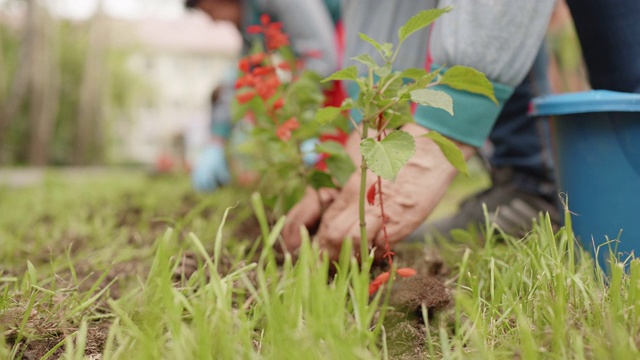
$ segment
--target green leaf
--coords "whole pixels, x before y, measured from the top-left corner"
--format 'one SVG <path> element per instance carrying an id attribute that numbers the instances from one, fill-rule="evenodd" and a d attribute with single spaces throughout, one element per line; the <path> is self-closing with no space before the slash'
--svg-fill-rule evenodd
<path id="1" fill-rule="evenodd" d="M 454 115 L 453 108 L 453 101 L 450 95 L 442 91 L 427 89 L 419 89 L 411 91 L 411 100 L 421 105 L 434 107 L 442 109 L 448 112 L 453 116 Z"/>
<path id="2" fill-rule="evenodd" d="M 341 114 L 342 108 L 328 106 L 317 110 L 315 117 L 315 121 L 323 125 L 329 124 L 337 118 Z"/>
<path id="3" fill-rule="evenodd" d="M 342 69 L 323 79 L 321 82 L 327 82 L 333 80 L 355 80 L 357 77 L 357 70 L 356 66 L 352 66 Z"/>
<path id="4" fill-rule="evenodd" d="M 415 140 L 409 133 L 397 130 L 390 133 L 381 141 L 377 141 L 372 138 L 368 138 L 363 140 L 360 145 L 360 149 L 363 156 L 369 169 L 379 176 L 390 181 L 394 181 L 401 169 L 415 153 Z"/>
<path id="5" fill-rule="evenodd" d="M 324 153 L 332 155 L 348 156 L 343 146 L 339 143 L 335 141 L 324 141 L 316 144 L 315 148 L 315 152 L 320 153 Z"/>
<path id="6" fill-rule="evenodd" d="M 348 155 L 330 155 L 325 161 L 328 169 L 340 186 L 344 186 L 351 176 L 356 169 L 355 165 L 351 159 Z"/>
<path id="7" fill-rule="evenodd" d="M 393 44 L 391 43 L 385 43 L 381 45 L 381 54 L 385 56 L 382 57 L 387 59 L 391 57 L 393 49 Z"/>
<path id="8" fill-rule="evenodd" d="M 373 57 L 368 54 L 362 54 L 352 58 L 351 59 L 359 62 L 371 68 L 378 68 L 378 64 L 376 62 L 373 58 Z"/>
<path id="9" fill-rule="evenodd" d="M 375 47 L 378 51 L 382 53 L 382 45 L 377 42 L 377 41 L 363 33 L 359 33 L 360 38 L 365 41 L 369 43 Z"/>
<path id="10" fill-rule="evenodd" d="M 326 188 L 334 188 L 336 187 L 330 174 L 317 170 L 313 170 L 309 177 L 309 182 L 311 186 L 315 189 Z"/>
<path id="11" fill-rule="evenodd" d="M 415 80 L 417 80 L 428 75 L 430 73 L 425 70 L 426 69 L 418 68 L 410 68 L 403 70 L 400 75 L 403 78 L 409 78 Z"/>
<path id="12" fill-rule="evenodd" d="M 409 36 L 415 32 L 429 25 L 439 17 L 445 13 L 451 11 L 453 7 L 449 6 L 450 7 L 443 8 L 426 10 L 422 11 L 415 15 L 406 22 L 398 31 L 399 39 L 401 43 Z"/>
<path id="13" fill-rule="evenodd" d="M 380 67 L 376 67 L 374 70 L 374 73 L 380 77 L 383 78 L 387 76 L 391 73 L 392 69 L 392 68 L 391 64 L 387 64 L 385 65 Z"/>
<path id="14" fill-rule="evenodd" d="M 463 66 L 453 66 L 444 73 L 440 79 L 440 83 L 451 87 L 458 90 L 466 91 L 477 94 L 483 95 L 491 99 L 494 103 L 499 104 L 495 97 L 492 84 L 483 73 L 472 68 Z"/>
<path id="15" fill-rule="evenodd" d="M 459 171 L 463 173 L 468 176 L 468 171 L 466 162 L 462 153 L 460 149 L 451 141 L 443 136 L 439 133 L 434 131 L 430 131 L 424 136 L 433 140 L 438 146 L 444 155 L 451 164 Z"/>

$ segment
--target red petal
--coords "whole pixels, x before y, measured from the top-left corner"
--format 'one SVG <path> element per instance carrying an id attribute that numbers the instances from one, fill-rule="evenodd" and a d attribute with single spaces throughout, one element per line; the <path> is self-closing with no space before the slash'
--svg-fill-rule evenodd
<path id="1" fill-rule="evenodd" d="M 283 141 L 287 141 L 290 139 L 291 135 L 291 130 L 283 126 L 280 126 L 276 131 L 276 135 L 279 139 Z"/>
<path id="2" fill-rule="evenodd" d="M 260 17 L 260 21 L 263 25 L 267 25 L 269 24 L 271 20 L 269 15 L 267 14 L 262 14 Z"/>
<path id="3" fill-rule="evenodd" d="M 374 294 L 379 288 L 381 285 L 382 284 L 375 283 L 371 283 L 369 286 L 369 294 L 370 296 Z"/>
<path id="4" fill-rule="evenodd" d="M 248 59 L 249 60 L 251 64 L 255 65 L 259 64 L 263 62 L 266 56 L 264 53 L 260 52 L 259 52 L 249 56 Z"/>
<path id="5" fill-rule="evenodd" d="M 380 274 L 372 281 L 374 282 L 378 282 L 381 284 L 386 284 L 388 281 L 390 277 L 390 272 L 384 272 Z"/>
<path id="6" fill-rule="evenodd" d="M 374 205 L 375 203 L 376 187 L 376 183 L 373 183 L 369 189 L 368 189 L 366 197 L 367 197 L 367 201 L 369 205 Z"/>
<path id="7" fill-rule="evenodd" d="M 258 34 L 263 32 L 263 30 L 262 26 L 258 25 L 251 25 L 246 28 L 246 32 L 249 34 Z"/>
<path id="8" fill-rule="evenodd" d="M 236 97 L 237 101 L 241 104 L 243 104 L 249 102 L 255 95 L 255 93 L 251 91 L 252 92 L 246 92 L 241 94 L 237 94 Z"/>
<path id="9" fill-rule="evenodd" d="M 298 123 L 297 118 L 294 117 L 289 119 L 282 124 L 283 127 L 285 127 L 290 130 L 294 130 L 298 128 L 299 126 L 299 121 Z"/>
<path id="10" fill-rule="evenodd" d="M 397 274 L 402 277 L 410 277 L 416 275 L 417 271 L 411 268 L 401 268 L 397 269 Z"/>
<path id="11" fill-rule="evenodd" d="M 275 101 L 274 100 L 273 106 L 272 104 L 273 109 L 277 110 L 283 107 L 284 105 L 284 99 L 282 98 L 280 98 Z"/>
<path id="12" fill-rule="evenodd" d="M 369 290 L 369 295 L 371 295 L 376 292 L 379 288 L 379 287 L 388 282 L 390 276 L 390 272 L 384 272 L 379 275 L 370 283 Z"/>
<path id="13" fill-rule="evenodd" d="M 250 68 L 250 64 L 248 59 L 246 58 L 244 58 L 239 61 L 238 66 L 239 70 L 246 73 L 247 72 L 249 72 Z"/>

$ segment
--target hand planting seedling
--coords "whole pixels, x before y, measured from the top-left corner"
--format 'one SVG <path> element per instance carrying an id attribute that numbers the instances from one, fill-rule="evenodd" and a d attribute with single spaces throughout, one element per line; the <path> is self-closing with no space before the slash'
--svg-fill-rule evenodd
<path id="1" fill-rule="evenodd" d="M 367 53 L 352 58 L 367 67 L 366 76 L 359 76 L 356 66 L 347 67 L 328 77 L 322 81 L 338 80 L 355 82 L 360 90 L 357 99 L 346 99 L 340 107 L 326 107 L 318 111 L 316 118 L 321 125 L 329 124 L 345 111 L 351 113 L 348 117 L 354 129 L 358 133 L 360 158 L 355 161 L 360 163 L 359 194 L 359 234 L 353 236 L 353 241 L 360 241 L 360 257 L 365 258 L 374 246 L 376 258 L 385 260 L 393 270 L 393 253 L 388 229 L 389 219 L 385 211 L 385 183 L 393 183 L 403 167 L 416 153 L 416 136 L 428 138 L 437 145 L 450 164 L 460 172 L 467 173 L 465 157 L 456 144 L 435 131 L 427 131 L 424 135 L 406 131 L 404 126 L 414 122 L 411 112 L 411 103 L 438 108 L 454 116 L 452 99 L 447 93 L 430 88 L 436 85 L 447 85 L 456 89 L 484 95 L 496 102 L 490 81 L 481 73 L 468 67 L 454 66 L 448 69 L 441 68 L 431 72 L 416 67 L 394 72 L 394 64 L 404 41 L 412 34 L 429 25 L 443 14 L 450 11 L 452 7 L 423 11 L 414 16 L 398 30 L 398 42 L 396 46 L 389 43 L 382 44 L 362 33 L 359 37 L 376 48 L 382 60 L 381 64 Z M 381 236 L 373 240 L 367 232 L 367 221 L 379 222 Z M 389 279 L 389 273 L 383 273 L 371 284 L 370 293 L 375 292 L 379 286 Z M 377 217 L 372 217 L 366 213 L 365 206 L 376 206 L 380 209 Z M 397 273 L 408 276 L 415 273 L 409 269 L 399 269 Z M 373 182 L 368 180 L 368 171 L 374 178 Z M 360 124 L 356 123 L 356 118 L 361 118 Z"/>

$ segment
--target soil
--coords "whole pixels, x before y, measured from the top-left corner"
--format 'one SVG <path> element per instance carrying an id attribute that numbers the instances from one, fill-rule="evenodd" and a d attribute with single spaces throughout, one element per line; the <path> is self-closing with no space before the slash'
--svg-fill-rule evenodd
<path id="1" fill-rule="evenodd" d="M 28 360 L 41 358 L 54 348 L 57 348 L 48 359 L 58 359 L 62 357 L 65 351 L 64 345 L 58 346 L 65 338 L 78 330 L 78 328 L 70 326 L 68 324 L 56 322 L 46 317 L 35 310 L 33 310 L 25 327 L 31 331 L 27 334 L 23 333 L 21 337 L 16 329 L 22 318 L 22 309 L 15 309 L 14 311 L 2 314 L 0 317 L 0 323 L 15 329 L 7 331 L 3 334 L 8 346 L 13 347 L 18 340 L 20 344 L 16 353 L 22 355 L 17 358 Z M 108 323 L 94 323 L 89 326 L 87 330 L 86 345 L 84 355 L 90 359 L 100 359 L 103 353 L 108 333 Z"/>
<path id="2" fill-rule="evenodd" d="M 401 244 L 396 250 L 395 260 L 399 267 L 411 267 L 419 273 L 413 277 L 396 279 L 390 293 L 389 303 L 391 310 L 387 311 L 384 322 L 390 354 L 393 359 L 409 359 L 425 357 L 425 335 L 430 326 L 424 324 L 422 310 L 423 304 L 427 311 L 426 316 L 430 321 L 451 304 L 451 292 L 444 283 L 450 276 L 450 272 L 436 250 L 420 244 Z M 27 323 L 28 334 L 22 334 L 20 339 L 17 331 L 24 309 L 16 308 L 11 312 L 0 314 L 0 323 L 10 330 L 3 333 L 8 346 L 13 346 L 18 340 L 21 359 L 39 359 L 56 346 L 67 336 L 77 330 L 77 324 L 68 324 L 46 315 L 47 311 L 33 311 Z M 125 229 L 129 234 L 129 242 L 136 245 L 147 246 L 149 242 L 166 231 L 167 223 L 162 221 L 147 221 L 149 217 L 140 206 L 128 198 L 117 220 L 117 227 Z M 95 294 L 116 279 L 121 279 L 147 273 L 149 268 L 144 260 L 135 258 L 114 265 L 101 282 Z M 109 323 L 105 322 L 89 323 L 85 355 L 90 359 L 100 359 L 105 345 Z M 191 251 L 175 255 L 180 257 L 173 279 L 177 286 L 183 284 L 195 274 L 200 263 L 206 263 L 199 255 Z M 227 223 L 234 223 L 234 237 L 241 239 L 256 239 L 260 234 L 259 226 L 254 216 L 239 216 L 230 211 Z M 86 291 L 103 275 L 88 259 L 76 264 L 75 269 L 79 280 L 85 279 L 78 285 L 81 291 Z M 107 299 L 118 299 L 121 293 L 120 282 L 116 280 L 96 305 L 95 310 L 109 311 Z M 221 254 L 217 272 L 223 276 L 243 264 L 235 264 L 230 254 Z M 185 195 L 174 217 L 183 217 L 193 209 L 199 200 L 191 195 Z M 83 239 L 69 234 L 69 242 L 73 244 L 72 253 L 90 245 L 89 239 Z M 57 274 L 59 288 L 74 287 L 69 273 Z M 64 354 L 65 347 L 61 344 L 48 359 L 57 359 Z M 140 236 L 140 223 L 148 223 L 144 238 Z M 42 224 L 53 222 L 53 218 L 44 216 Z M 52 254 L 45 254 L 42 261 L 46 263 Z M 209 269 L 205 267 L 205 277 L 210 278 Z M 379 272 L 387 269 L 378 268 L 374 272 Z M 90 211 L 87 215 L 90 221 L 92 215 Z M 211 216 L 211 212 L 200 216 Z M 260 254 L 260 249 L 255 253 Z"/>

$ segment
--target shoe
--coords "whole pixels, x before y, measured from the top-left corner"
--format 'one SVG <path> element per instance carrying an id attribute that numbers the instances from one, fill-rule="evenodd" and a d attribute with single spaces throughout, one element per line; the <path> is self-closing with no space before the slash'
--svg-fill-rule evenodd
<path id="1" fill-rule="evenodd" d="M 404 240 L 412 242 L 422 242 L 427 234 L 438 234 L 449 238 L 451 230 L 458 229 L 476 230 L 482 228 L 486 221 L 482 204 L 486 204 L 490 221 L 499 227 L 506 234 L 522 237 L 531 230 L 533 220 L 538 218 L 539 214 L 548 212 L 554 229 L 558 229 L 560 222 L 560 214 L 558 206 L 553 202 L 551 196 L 543 196 L 532 192 L 524 191 L 514 185 L 514 179 L 515 175 L 512 169 L 508 168 L 493 170 L 492 177 L 493 183 L 492 187 L 469 197 L 462 202 L 457 214 L 448 218 L 430 223 L 424 223 Z M 547 189 L 546 193 L 551 194 L 555 192 Z"/>

